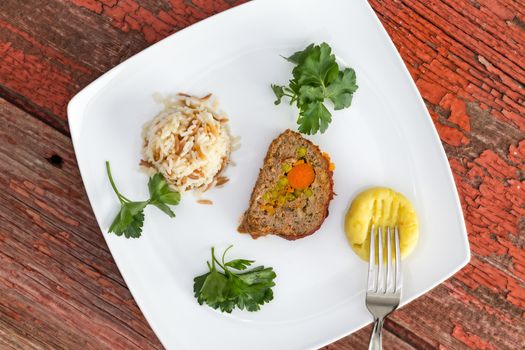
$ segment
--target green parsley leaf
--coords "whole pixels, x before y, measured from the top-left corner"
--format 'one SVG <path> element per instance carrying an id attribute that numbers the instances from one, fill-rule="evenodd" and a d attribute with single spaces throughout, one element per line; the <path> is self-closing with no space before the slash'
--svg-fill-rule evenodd
<path id="1" fill-rule="evenodd" d="M 273 292 L 264 283 L 254 284 L 248 284 L 237 276 L 231 276 L 230 293 L 230 297 L 235 297 L 237 307 L 242 310 L 245 309 L 248 311 L 258 311 L 263 304 L 273 299 Z M 271 298 L 267 297 L 271 294 Z"/>
<path id="2" fill-rule="evenodd" d="M 300 87 L 299 92 L 299 97 L 301 104 L 307 104 L 311 102 L 322 102 L 324 99 L 323 87 L 315 87 L 308 85 L 304 85 Z"/>
<path id="3" fill-rule="evenodd" d="M 162 211 L 170 217 L 173 218 L 176 216 L 169 206 L 163 203 L 150 203 Z"/>
<path id="4" fill-rule="evenodd" d="M 338 73 L 338 75 L 331 85 L 329 85 L 327 89 L 327 93 L 326 97 L 330 99 L 333 102 L 335 110 L 338 110 L 349 107 L 351 104 L 353 93 L 357 90 L 356 79 L 355 71 L 351 68 L 347 68 L 343 71 Z"/>
<path id="5" fill-rule="evenodd" d="M 319 46 L 315 46 L 308 54 L 304 55 L 304 59 L 295 67 L 292 73 L 299 85 L 326 86 L 330 84 L 337 76 L 339 69 L 334 56 L 331 52 L 331 49 L 325 42 Z"/>
<path id="6" fill-rule="evenodd" d="M 340 72 L 335 56 L 328 44 L 324 43 L 319 45 L 311 44 L 303 50 L 295 53 L 286 59 L 295 65 L 292 71 L 292 77 L 288 86 L 270 85 L 277 99 L 274 104 L 278 105 L 284 97 L 290 97 L 290 105 L 295 103 L 300 112 L 297 121 L 299 125 L 299 131 L 306 134 L 324 133 L 331 121 L 331 114 L 323 103 L 327 99 L 332 102 L 335 110 L 346 108 L 351 105 L 353 94 L 357 89 L 355 71 L 348 67 Z"/>
<path id="7" fill-rule="evenodd" d="M 306 47 L 303 51 L 299 51 L 295 53 L 289 57 L 285 59 L 292 63 L 297 64 L 298 64 L 302 63 L 307 56 L 310 55 L 314 48 L 314 44 L 310 44 L 310 45 Z"/>
<path id="8" fill-rule="evenodd" d="M 276 275 L 272 268 L 266 268 L 262 265 L 251 270 L 240 273 L 233 272 L 230 268 L 237 270 L 245 270 L 254 262 L 253 260 L 237 259 L 227 262 L 224 261 L 225 254 L 232 247 L 230 246 L 223 254 L 221 263 L 215 258 L 214 248 L 211 249 L 212 262 L 208 264 L 209 272 L 194 278 L 194 284 L 193 288 L 195 297 L 200 305 L 206 304 L 210 307 L 229 313 L 236 307 L 242 310 L 253 311 L 258 311 L 261 305 L 265 304 L 273 299 L 273 292 L 271 288 L 276 285 L 273 281 Z M 219 271 L 217 266 L 221 267 L 223 272 Z"/>
<path id="9" fill-rule="evenodd" d="M 274 102 L 276 106 L 277 105 L 280 104 L 282 99 L 285 95 L 285 93 L 283 87 L 281 86 L 276 85 L 272 84 L 271 87 L 273 91 L 277 98 L 278 99 Z"/>
<path id="10" fill-rule="evenodd" d="M 109 229 L 109 232 L 113 232 L 120 237 L 123 233 L 126 238 L 138 238 L 141 234 L 144 218 L 143 209 L 149 203 L 145 202 L 121 202 L 121 208 L 118 214 L 115 218 L 112 224 Z"/>
<path id="11" fill-rule="evenodd" d="M 244 270 L 248 267 L 254 262 L 253 260 L 238 259 L 230 261 L 224 265 L 235 269 L 240 271 Z"/>
<path id="12" fill-rule="evenodd" d="M 323 134 L 331 121 L 331 115 L 330 113 L 322 102 L 314 102 L 306 105 L 301 109 L 301 113 L 297 121 L 299 125 L 299 132 L 306 134 L 315 134 L 319 129 Z"/>
<path id="13" fill-rule="evenodd" d="M 113 221 L 108 231 L 114 233 L 118 236 L 124 235 L 127 238 L 137 238 L 141 236 L 144 219 L 144 208 L 150 204 L 155 206 L 173 218 L 175 214 L 168 205 L 177 205 L 180 201 L 180 195 L 177 191 L 172 191 L 162 175 L 159 172 L 149 179 L 148 183 L 148 187 L 150 194 L 150 198 L 146 201 L 131 201 L 120 193 L 117 188 L 112 177 L 110 165 L 106 160 L 106 169 L 108 177 L 112 187 L 120 202 L 121 207 L 119 212 Z"/>
<path id="14" fill-rule="evenodd" d="M 207 276 L 199 292 L 202 299 L 209 303 L 214 304 L 219 302 L 223 302 L 227 297 L 227 290 L 228 280 L 227 276 L 221 273 L 214 269 Z"/>
<path id="15" fill-rule="evenodd" d="M 199 304 L 201 305 L 204 303 L 205 299 L 201 297 L 201 293 L 200 293 L 205 281 L 210 274 L 212 272 L 209 272 L 194 278 L 194 285 L 193 290 L 194 288 L 194 294 L 197 299 Z"/>
<path id="16" fill-rule="evenodd" d="M 180 192 L 172 191 L 162 175 L 163 174 L 158 173 L 149 179 L 148 183 L 148 187 L 150 195 L 150 203 L 163 203 L 171 205 L 178 205 L 180 201 Z"/>
<path id="17" fill-rule="evenodd" d="M 266 268 L 263 266 L 259 266 L 247 272 L 242 273 L 237 276 L 246 283 L 252 285 L 262 283 L 270 283 L 276 276 L 276 275 L 272 268 Z"/>

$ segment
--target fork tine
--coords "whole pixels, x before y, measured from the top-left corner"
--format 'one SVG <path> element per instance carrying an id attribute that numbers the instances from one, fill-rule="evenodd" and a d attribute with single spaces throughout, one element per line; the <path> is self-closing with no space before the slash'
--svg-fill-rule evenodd
<path id="1" fill-rule="evenodd" d="M 402 274 L 401 263 L 400 242 L 398 227 L 397 226 L 394 228 L 395 234 L 395 250 L 396 254 L 395 259 L 395 290 L 396 292 L 401 290 L 402 286 L 402 277 L 401 272 Z"/>
<path id="2" fill-rule="evenodd" d="M 375 242 L 374 227 L 372 224 L 370 231 L 370 241 L 369 258 L 368 281 L 367 289 L 374 292 L 376 291 L 375 262 Z"/>
<path id="3" fill-rule="evenodd" d="M 386 278 L 387 282 L 386 291 L 388 293 L 393 293 L 395 288 L 394 289 L 395 283 L 395 274 L 393 270 L 392 261 L 392 255 L 391 232 L 391 228 L 387 226 L 387 247 L 386 254 L 387 252 L 386 273 Z"/>
<path id="4" fill-rule="evenodd" d="M 382 233 L 382 229 L 380 225 L 378 228 L 378 281 L 377 292 L 379 293 L 383 293 L 385 292 L 384 277 L 383 254 Z"/>

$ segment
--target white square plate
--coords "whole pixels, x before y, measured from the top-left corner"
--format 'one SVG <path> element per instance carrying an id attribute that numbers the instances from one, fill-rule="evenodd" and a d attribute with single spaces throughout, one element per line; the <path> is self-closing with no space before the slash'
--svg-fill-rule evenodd
<path id="1" fill-rule="evenodd" d="M 109 71 L 78 94 L 68 105 L 69 123 L 80 170 L 94 212 L 109 247 L 120 270 L 143 313 L 163 344 L 170 349 L 299 349 L 318 348 L 358 329 L 372 320 L 363 303 L 367 265 L 350 250 L 343 231 L 343 217 L 352 198 L 364 188 L 377 185 L 392 187 L 405 194 L 414 204 L 420 219 L 420 241 L 415 251 L 404 263 L 404 304 L 430 290 L 464 266 L 469 259 L 469 249 L 460 204 L 445 154 L 424 104 L 399 55 L 374 13 L 366 1 L 330 0 L 321 1 L 289 0 L 260 0 L 246 4 L 207 19 L 165 39 Z M 312 236 L 292 242 L 273 236 L 256 240 L 236 232 L 238 220 L 247 206 L 250 193 L 270 141 L 286 128 L 295 129 L 296 110 L 286 104 L 275 106 L 270 83 L 287 83 L 293 66 L 281 58 L 316 42 L 330 43 L 340 62 L 356 69 L 359 89 L 350 108 L 333 113 L 333 121 L 325 134 L 309 138 L 331 155 L 336 167 L 334 178 L 336 196 L 330 206 L 330 214 L 319 231 Z M 147 177 L 139 171 L 141 126 L 162 110 L 152 97 L 154 93 L 169 94 L 183 91 L 200 96 L 212 91 L 230 117 L 233 134 L 241 136 L 241 148 L 231 156 L 237 165 L 228 168 L 227 175 L 231 180 L 224 188 L 212 190 L 206 197 L 213 200 L 214 206 L 198 205 L 191 194 L 184 196 L 182 204 L 174 208 L 178 216 L 172 220 L 156 209 L 147 208 L 143 236 L 139 239 L 127 239 L 106 233 L 119 205 L 106 177 L 104 161 L 110 160 L 118 187 L 126 196 L 137 200 L 147 197 Z M 193 277 L 205 272 L 212 244 L 220 251 L 230 244 L 235 244 L 230 257 L 244 257 L 275 268 L 277 275 L 274 300 L 255 313 L 235 311 L 225 315 L 197 303 L 192 292 Z"/>

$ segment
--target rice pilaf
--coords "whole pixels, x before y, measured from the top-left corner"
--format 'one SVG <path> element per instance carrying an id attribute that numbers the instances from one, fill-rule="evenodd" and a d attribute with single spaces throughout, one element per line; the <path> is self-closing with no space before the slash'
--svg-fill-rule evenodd
<path id="1" fill-rule="evenodd" d="M 143 143 L 141 166 L 151 174 L 160 172 L 172 188 L 180 192 L 184 192 L 194 189 L 203 192 L 216 185 L 224 183 L 228 180 L 220 174 L 228 164 L 232 146 L 232 140 L 228 126 L 228 119 L 210 102 L 211 94 L 204 97 L 199 98 L 184 94 L 179 94 L 175 96 L 169 96 L 161 100 L 164 104 L 164 109 L 152 120 L 144 125 L 142 133 Z"/>

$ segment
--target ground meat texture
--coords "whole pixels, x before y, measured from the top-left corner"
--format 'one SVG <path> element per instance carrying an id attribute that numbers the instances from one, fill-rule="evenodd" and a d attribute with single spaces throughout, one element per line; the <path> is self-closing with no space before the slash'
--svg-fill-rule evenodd
<path id="1" fill-rule="evenodd" d="M 327 216 L 329 204 L 333 196 L 333 183 L 329 160 L 324 157 L 318 146 L 307 140 L 298 133 L 290 130 L 286 130 L 271 142 L 250 199 L 249 207 L 244 214 L 238 229 L 240 233 L 248 233 L 254 238 L 270 234 L 278 235 L 286 239 L 293 240 L 305 237 L 317 231 Z M 306 153 L 304 157 L 314 170 L 315 178 L 309 187 L 312 192 L 311 197 L 301 196 L 292 201 L 287 201 L 284 205 L 275 207 L 275 211 L 271 213 L 263 209 L 265 204 L 263 195 L 274 188 L 282 173 L 282 163 L 286 160 L 296 158 L 297 148 L 306 148 Z"/>

